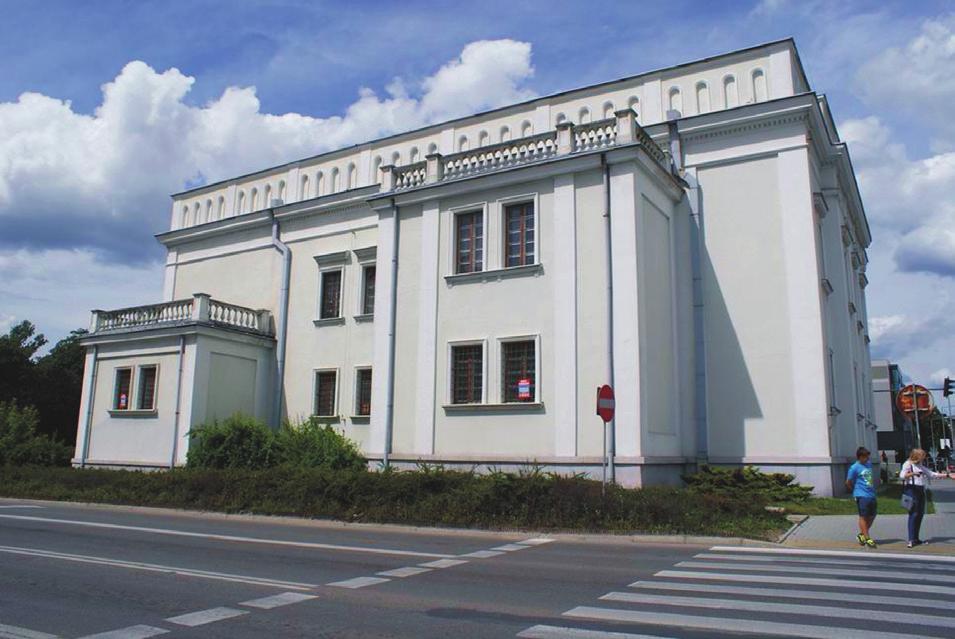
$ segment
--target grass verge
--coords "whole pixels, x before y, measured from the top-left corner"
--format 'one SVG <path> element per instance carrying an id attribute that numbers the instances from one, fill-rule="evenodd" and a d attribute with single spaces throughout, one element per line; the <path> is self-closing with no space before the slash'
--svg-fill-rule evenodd
<path id="1" fill-rule="evenodd" d="M 375 472 L 348 470 L 275 468 L 267 470 L 223 469 L 188 469 L 149 473 L 129 471 L 27 467 L 0 467 L 0 496 L 4 497 L 178 508 L 222 512 L 296 516 L 347 521 L 494 529 L 527 529 L 557 531 L 710 535 L 772 539 L 788 525 L 783 515 L 767 512 L 762 503 L 749 497 L 733 497 L 669 487 L 628 489 L 612 485 L 603 497 L 600 483 L 576 477 L 563 477 L 532 471 L 520 474 L 492 473 L 486 475 L 426 468 L 411 472 Z"/>
<path id="2" fill-rule="evenodd" d="M 858 511 L 855 501 L 852 497 L 833 498 L 829 497 L 814 497 L 804 501 L 790 501 L 774 502 L 773 505 L 784 508 L 788 514 L 813 515 L 857 515 Z M 901 485 L 897 484 L 882 485 L 878 492 L 878 511 L 879 515 L 898 514 L 909 514 L 900 504 L 901 492 Z M 930 498 L 926 505 L 926 511 L 929 515 L 935 512 L 934 504 Z"/>

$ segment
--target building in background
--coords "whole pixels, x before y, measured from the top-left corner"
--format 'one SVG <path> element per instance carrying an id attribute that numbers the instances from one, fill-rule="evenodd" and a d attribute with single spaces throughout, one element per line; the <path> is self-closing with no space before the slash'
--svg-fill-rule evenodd
<path id="1" fill-rule="evenodd" d="M 240 411 L 272 422 L 316 415 L 358 442 L 369 459 L 407 467 L 424 461 L 469 468 L 515 468 L 533 462 L 559 472 L 601 472 L 603 431 L 594 411 L 594 388 L 608 382 L 617 388 L 614 470 L 624 485 L 672 482 L 700 463 L 753 466 L 792 473 L 824 495 L 842 490 L 845 470 L 859 444 L 876 450 L 864 290 L 869 230 L 846 146 L 839 137 L 826 99 L 809 85 L 793 42 L 787 39 L 653 72 L 546 96 L 285 164 L 174 195 L 169 230 L 157 237 L 168 250 L 162 304 L 93 313 L 75 464 L 166 467 L 184 462 L 190 427 Z"/>
<path id="2" fill-rule="evenodd" d="M 917 436 L 912 420 L 899 411 L 896 404 L 897 393 L 904 386 L 903 375 L 898 365 L 885 360 L 873 360 L 872 365 L 873 416 L 877 427 L 878 447 L 880 451 L 885 451 L 892 468 L 897 467 L 905 458 L 908 451 L 917 446 Z"/>

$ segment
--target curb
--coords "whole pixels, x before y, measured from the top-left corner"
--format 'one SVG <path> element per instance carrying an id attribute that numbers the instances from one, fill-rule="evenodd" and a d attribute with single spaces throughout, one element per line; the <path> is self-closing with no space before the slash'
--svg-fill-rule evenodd
<path id="1" fill-rule="evenodd" d="M 248 521 L 294 526 L 331 529 L 374 529 L 425 535 L 432 534 L 470 536 L 495 538 L 534 534 L 568 542 L 587 543 L 687 545 L 709 545 L 775 547 L 779 542 L 738 537 L 702 536 L 675 534 L 633 534 L 561 532 L 530 529 L 472 529 L 385 523 L 354 522 L 326 519 L 313 519 L 291 516 L 267 515 L 248 513 L 229 513 L 160 507 L 134 506 L 93 502 L 79 502 L 0 497 L 5 502 L 16 502 L 105 511 L 119 511 L 131 513 L 174 515 L 205 519 Z"/>
<path id="2" fill-rule="evenodd" d="M 809 520 L 810 516 L 806 515 L 788 515 L 786 520 L 793 522 L 789 529 L 779 536 L 776 541 L 776 544 L 782 544 L 804 523 Z"/>

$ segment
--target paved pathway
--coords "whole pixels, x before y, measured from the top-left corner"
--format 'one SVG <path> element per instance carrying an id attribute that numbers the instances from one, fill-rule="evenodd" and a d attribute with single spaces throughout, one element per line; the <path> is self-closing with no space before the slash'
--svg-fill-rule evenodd
<path id="1" fill-rule="evenodd" d="M 920 552 L 947 554 L 955 553 L 955 480 L 934 480 L 932 488 L 936 510 L 935 514 L 925 516 L 920 536 L 930 544 L 919 548 Z M 857 517 L 853 515 L 812 516 L 788 538 L 786 544 L 790 546 L 812 546 L 823 545 L 837 547 L 856 547 L 854 537 L 857 532 Z M 904 548 L 907 538 L 907 515 L 879 515 L 874 525 L 872 535 L 882 546 L 894 549 Z"/>

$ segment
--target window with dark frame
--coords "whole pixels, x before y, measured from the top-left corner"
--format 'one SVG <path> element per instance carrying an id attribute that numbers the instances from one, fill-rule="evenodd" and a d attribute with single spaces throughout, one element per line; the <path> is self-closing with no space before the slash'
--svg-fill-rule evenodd
<path id="1" fill-rule="evenodd" d="M 460 213 L 455 216 L 455 273 L 462 274 L 483 271 L 484 236 L 483 221 L 483 210 L 469 213 Z"/>
<path id="2" fill-rule="evenodd" d="M 356 394 L 356 416 L 369 416 L 371 412 L 372 374 L 372 369 L 367 368 L 363 369 L 358 369 L 357 373 Z"/>
<path id="3" fill-rule="evenodd" d="M 149 366 L 143 366 L 139 368 L 137 401 L 136 410 L 145 410 L 150 411 L 155 409 L 156 389 L 158 368 L 154 365 Z"/>
<path id="4" fill-rule="evenodd" d="M 505 265 L 509 267 L 530 265 L 535 263 L 535 256 L 536 240 L 534 206 L 533 201 L 506 206 L 505 211 L 505 226 L 506 232 L 505 243 Z"/>
<path id="5" fill-rule="evenodd" d="M 451 398 L 453 404 L 474 404 L 483 402 L 483 346 L 479 344 L 452 346 L 452 377 Z"/>
<path id="6" fill-rule="evenodd" d="M 321 290 L 320 319 L 331 319 L 340 317 L 341 303 L 341 291 L 342 271 L 338 270 L 321 272 Z"/>
<path id="7" fill-rule="evenodd" d="M 315 415 L 323 417 L 335 416 L 335 406 L 337 379 L 337 371 L 320 371 L 316 373 L 315 388 Z"/>
<path id="8" fill-rule="evenodd" d="M 363 268 L 362 303 L 361 313 L 366 315 L 370 315 L 374 313 L 375 291 L 376 265 L 368 265 Z"/>
<path id="9" fill-rule="evenodd" d="M 122 368 L 116 370 L 115 375 L 113 410 L 130 410 L 130 395 L 132 376 L 132 368 Z"/>
<path id="10" fill-rule="evenodd" d="M 511 341 L 502 343 L 502 399 L 503 403 L 526 402 L 536 402 L 536 345 L 534 339 L 524 341 Z"/>

